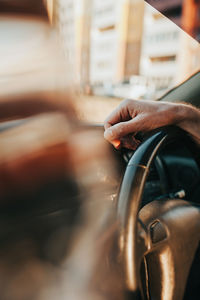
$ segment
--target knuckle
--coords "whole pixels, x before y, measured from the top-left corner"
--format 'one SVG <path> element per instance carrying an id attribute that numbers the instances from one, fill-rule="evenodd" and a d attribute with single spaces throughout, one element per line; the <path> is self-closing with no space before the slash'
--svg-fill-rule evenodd
<path id="1" fill-rule="evenodd" d="M 125 124 L 121 123 L 120 123 L 116 125 L 114 129 L 114 133 L 115 137 L 122 137 L 124 133 Z"/>
<path id="2" fill-rule="evenodd" d="M 124 106 L 128 106 L 131 102 L 133 100 L 128 99 L 124 99 L 126 100 L 122 100 L 124 101 L 122 102 Z"/>

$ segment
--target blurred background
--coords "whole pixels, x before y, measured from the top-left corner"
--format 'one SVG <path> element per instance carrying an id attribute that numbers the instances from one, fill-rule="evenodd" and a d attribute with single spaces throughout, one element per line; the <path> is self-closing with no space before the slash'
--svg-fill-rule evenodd
<path id="1" fill-rule="evenodd" d="M 167 91 L 186 79 L 200 68 L 200 49 L 198 41 L 200 37 L 200 2 L 195 0 L 162 0 L 158 1 L 150 0 L 146 2 L 142 0 L 55 0 L 48 0 L 48 6 L 52 22 L 59 31 L 66 57 L 71 66 L 74 77 L 74 85 L 80 89 L 82 96 L 79 104 L 80 116 L 89 121 L 102 122 L 106 116 L 119 102 L 121 98 L 148 99 L 157 99 Z M 179 26 L 185 30 L 184 32 Z"/>
<path id="2" fill-rule="evenodd" d="M 0 287 L 2 300 L 26 300 L 65 299 L 76 300 L 123 299 L 124 286 L 117 253 L 110 257 L 110 253 L 116 252 L 116 234 L 118 227 L 114 213 L 122 166 L 116 165 L 110 154 L 111 149 L 103 138 L 103 128 L 99 127 L 82 126 L 76 117 L 78 112 L 79 119 L 90 122 L 101 123 L 123 98 L 156 99 L 192 74 L 200 69 L 199 28 L 200 12 L 198 2 L 193 0 L 175 1 L 163 0 L 151 1 L 164 15 L 142 0 L 0 0 L 0 173 L 0 200 L 1 204 L 0 221 Z M 184 28 L 188 33 L 184 32 L 177 24 Z M 163 15 L 170 17 L 171 21 Z"/>

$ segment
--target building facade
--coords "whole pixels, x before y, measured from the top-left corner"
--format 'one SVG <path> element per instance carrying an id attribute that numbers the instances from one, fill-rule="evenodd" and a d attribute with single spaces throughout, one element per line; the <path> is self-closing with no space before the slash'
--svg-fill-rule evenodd
<path id="1" fill-rule="evenodd" d="M 64 50 L 64 51 L 69 68 L 69 72 L 73 73 L 74 81 L 75 84 L 80 87 L 83 88 L 89 84 L 90 60 L 90 31 L 91 23 L 90 25 L 91 16 L 92 0 L 58 0 L 54 2 L 54 9 L 53 20 L 57 27 L 59 31 Z"/>
<path id="2" fill-rule="evenodd" d="M 106 82 L 111 84 L 124 81 L 129 79 L 131 75 L 139 73 L 139 67 L 142 31 L 143 21 L 144 5 L 143 0 L 101 0 L 103 1 L 93 0 L 93 14 L 91 28 L 91 45 L 90 78 L 91 84 L 103 84 Z"/>
<path id="3" fill-rule="evenodd" d="M 95 85 L 96 84 L 100 84 L 104 82 L 112 82 L 112 81 L 117 69 L 116 64 L 116 55 L 118 34 L 117 25 L 117 9 L 119 6 L 119 1 L 117 1 L 117 5 L 115 5 L 115 1 L 111 0 L 101 0 L 103 1 L 94 0 L 93 7 L 91 29 L 91 46 L 90 69 L 90 82 Z"/>
<path id="4" fill-rule="evenodd" d="M 148 3 L 158 10 L 163 14 L 173 21 L 176 24 L 181 27 L 191 36 L 200 41 L 200 0 L 146 0 Z"/>
<path id="5" fill-rule="evenodd" d="M 164 89 L 174 84 L 174 81 L 177 75 L 178 69 L 178 57 L 180 49 L 180 31 L 179 27 L 165 17 L 150 5 L 146 4 L 145 6 L 144 29 L 143 36 L 142 53 L 140 74 L 145 77 L 149 78 L 149 79 L 155 87 L 157 89 Z"/>
<path id="6" fill-rule="evenodd" d="M 74 77 L 77 85 L 84 91 L 92 86 L 104 86 L 112 95 L 113 86 L 118 85 L 123 83 L 127 84 L 126 89 L 129 89 L 128 84 L 136 86 L 146 86 L 146 89 L 159 90 L 163 91 L 175 85 L 200 68 L 200 61 L 199 44 L 181 30 L 177 25 L 187 27 L 187 31 L 196 32 L 198 35 L 198 28 L 199 0 L 149 0 L 147 1 L 139 0 L 58 0 L 53 2 L 55 6 L 53 9 L 53 19 L 56 20 L 62 38 L 70 72 L 74 73 Z M 53 0 L 47 0 L 51 4 Z M 192 13 L 193 19 L 189 18 Z M 164 14 L 172 20 L 171 22 Z M 152 5 L 158 9 L 153 8 Z"/>

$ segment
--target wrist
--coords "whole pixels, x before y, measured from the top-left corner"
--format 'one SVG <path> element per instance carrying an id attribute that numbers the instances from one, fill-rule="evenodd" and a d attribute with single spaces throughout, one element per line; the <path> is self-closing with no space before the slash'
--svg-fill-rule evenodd
<path id="1" fill-rule="evenodd" d="M 189 105 L 185 104 L 182 104 L 178 103 L 180 104 L 175 104 L 175 118 L 174 123 L 181 127 L 181 126 L 185 124 L 189 124 L 192 121 L 194 121 L 196 113 L 197 113 L 195 108 Z"/>
<path id="2" fill-rule="evenodd" d="M 193 105 L 182 104 L 181 111 L 181 117 L 178 123 L 177 124 L 178 126 L 188 132 L 197 143 L 200 144 L 200 110 L 195 107 L 191 106 Z"/>

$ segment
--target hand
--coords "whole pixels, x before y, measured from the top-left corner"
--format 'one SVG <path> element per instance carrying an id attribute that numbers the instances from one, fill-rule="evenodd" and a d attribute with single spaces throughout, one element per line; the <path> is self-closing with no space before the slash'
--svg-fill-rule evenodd
<path id="1" fill-rule="evenodd" d="M 111 113 L 105 121 L 104 125 L 105 129 L 104 137 L 118 149 L 123 147 L 135 150 L 140 142 L 133 137 L 139 132 L 143 132 L 150 131 L 157 128 L 168 125 L 174 124 L 184 129 L 189 132 L 193 135 L 195 134 L 200 135 L 200 115 L 199 110 L 191 106 L 186 104 L 162 102 L 153 101 L 131 100 L 125 100 Z M 191 128 L 195 120 L 198 124 L 196 132 Z"/>

